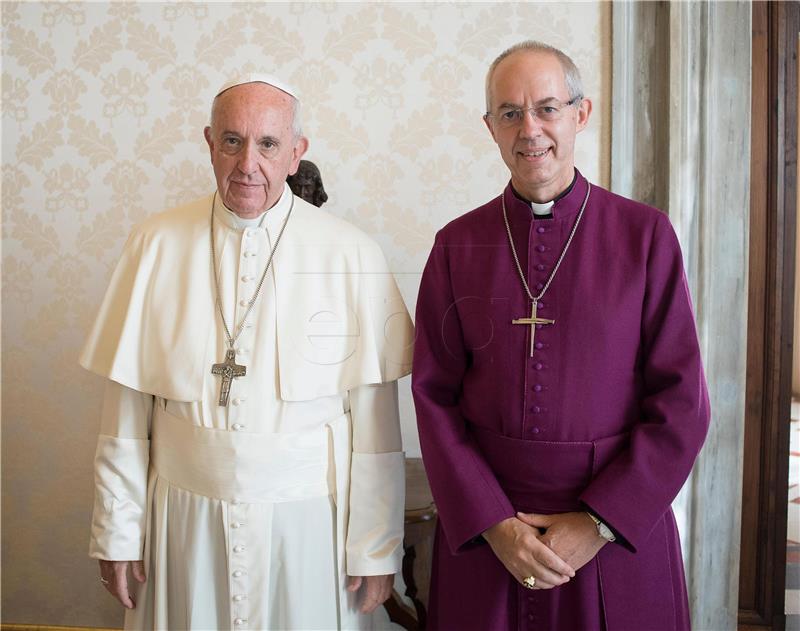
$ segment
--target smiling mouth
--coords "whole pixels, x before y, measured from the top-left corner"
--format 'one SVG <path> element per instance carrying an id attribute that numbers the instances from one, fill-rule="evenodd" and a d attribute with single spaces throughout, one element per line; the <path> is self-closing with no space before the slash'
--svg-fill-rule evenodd
<path id="1" fill-rule="evenodd" d="M 536 159 L 545 157 L 550 151 L 550 147 L 541 150 L 531 151 L 522 151 L 518 152 L 523 158 L 530 159 Z"/>

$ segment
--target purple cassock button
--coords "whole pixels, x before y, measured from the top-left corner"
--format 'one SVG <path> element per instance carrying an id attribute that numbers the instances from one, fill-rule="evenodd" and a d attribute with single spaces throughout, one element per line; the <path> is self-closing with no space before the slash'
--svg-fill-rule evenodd
<path id="1" fill-rule="evenodd" d="M 543 234 L 545 232 L 545 228 L 541 226 L 539 226 L 538 228 L 537 226 L 537 231 L 539 234 Z"/>
<path id="2" fill-rule="evenodd" d="M 538 308 L 545 308 L 545 304 L 542 302 L 538 302 Z"/>
<path id="3" fill-rule="evenodd" d="M 542 342 L 536 342 L 535 344 L 535 348 L 538 349 L 542 349 L 544 345 Z"/>
<path id="4" fill-rule="evenodd" d="M 534 434 L 538 434 L 540 430 L 539 429 L 538 427 L 535 427 L 531 429 Z"/>
<path id="5" fill-rule="evenodd" d="M 537 414 L 541 412 L 541 408 L 538 406 L 534 406 L 532 409 L 533 412 Z"/>
<path id="6" fill-rule="evenodd" d="M 543 264 L 538 264 L 536 267 L 537 270 L 540 271 L 544 271 L 545 267 Z"/>
<path id="7" fill-rule="evenodd" d="M 537 384 L 533 386 L 533 390 L 536 392 L 540 392 L 542 390 L 542 386 L 539 384 Z"/>
<path id="8" fill-rule="evenodd" d="M 539 330 L 543 328 L 543 325 L 539 324 L 537 324 L 535 325 L 537 330 Z"/>
<path id="9" fill-rule="evenodd" d="M 543 366 L 541 363 L 536 363 L 534 367 L 537 371 L 542 370 Z"/>
<path id="10" fill-rule="evenodd" d="M 544 245 L 538 245 L 536 248 L 539 253 L 544 252 L 546 248 L 545 247 Z"/>
<path id="11" fill-rule="evenodd" d="M 539 291 L 540 290 L 544 287 L 543 283 L 537 283 L 536 287 Z"/>

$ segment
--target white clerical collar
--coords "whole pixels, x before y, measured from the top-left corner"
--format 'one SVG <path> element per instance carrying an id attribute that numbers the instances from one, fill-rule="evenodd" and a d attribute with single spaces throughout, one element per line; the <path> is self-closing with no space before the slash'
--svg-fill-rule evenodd
<path id="1" fill-rule="evenodd" d="M 554 203 L 553 201 L 543 203 L 539 203 L 531 201 L 530 204 L 533 213 L 538 216 L 551 214 Z"/>
<path id="2" fill-rule="evenodd" d="M 266 228 L 269 234 L 274 234 L 279 229 L 292 203 L 293 195 L 288 185 L 284 183 L 283 193 L 276 204 L 256 217 L 252 218 L 242 218 L 226 207 L 222 201 L 220 195 L 216 194 L 214 205 L 214 213 L 217 220 L 229 228 L 240 232 L 246 229 L 253 229 Z"/>

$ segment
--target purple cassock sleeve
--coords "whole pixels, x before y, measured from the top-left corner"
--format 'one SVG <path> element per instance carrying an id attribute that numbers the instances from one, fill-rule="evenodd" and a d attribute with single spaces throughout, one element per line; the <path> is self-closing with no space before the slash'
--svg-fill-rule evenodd
<path id="1" fill-rule="evenodd" d="M 579 499 L 618 532 L 633 551 L 642 546 L 656 524 L 668 509 L 690 472 L 708 429 L 710 409 L 691 302 L 678 241 L 666 216 L 660 215 L 655 223 L 647 264 L 647 283 L 642 311 L 640 339 L 641 400 L 639 421 L 630 428 L 630 443 L 596 475 Z"/>
<path id="2" fill-rule="evenodd" d="M 459 406 L 463 378 L 467 368 L 468 356 L 458 318 L 452 311 L 455 305 L 446 251 L 438 234 L 422 276 L 416 313 L 416 340 L 412 373 L 412 387 L 425 466 L 449 548 L 454 554 L 468 546 L 489 527 L 515 514 L 513 507 L 469 432 Z"/>

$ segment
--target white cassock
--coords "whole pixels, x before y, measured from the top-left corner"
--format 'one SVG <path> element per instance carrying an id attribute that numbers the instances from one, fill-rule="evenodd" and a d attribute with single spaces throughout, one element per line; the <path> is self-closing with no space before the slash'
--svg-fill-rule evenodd
<path id="1" fill-rule="evenodd" d="M 212 201 L 210 197 L 154 216 L 133 230 L 80 360 L 83 366 L 108 378 L 95 464 L 96 490 L 90 556 L 110 560 L 144 559 L 147 581 L 133 594 L 137 608 L 126 613 L 126 629 L 297 629 L 374 628 L 378 619 L 357 613 L 356 598 L 346 590 L 345 577 L 390 574 L 400 570 L 403 535 L 404 465 L 398 420 L 396 379 L 408 373 L 413 332 L 408 314 L 378 246 L 357 228 L 294 197 L 292 214 L 259 297 L 235 345 L 237 363 L 246 366 L 246 376 L 233 380 L 228 407 L 218 406 L 221 378 L 211 374 L 212 364 L 223 361 L 227 347 L 221 320 L 215 311 L 210 259 L 209 221 Z M 293 198 L 287 185 L 279 202 L 260 219 L 243 220 L 215 201 L 215 235 L 223 309 L 231 332 L 240 323 Z"/>

